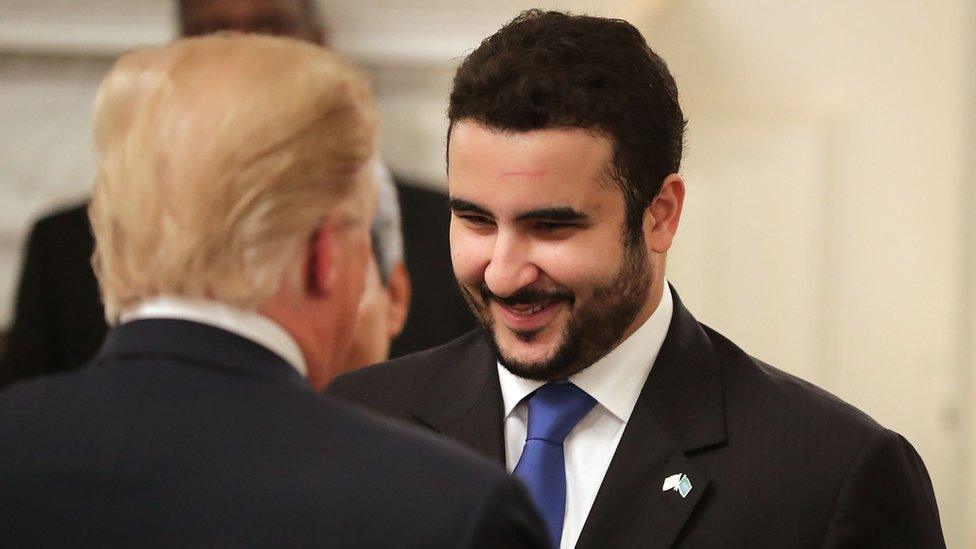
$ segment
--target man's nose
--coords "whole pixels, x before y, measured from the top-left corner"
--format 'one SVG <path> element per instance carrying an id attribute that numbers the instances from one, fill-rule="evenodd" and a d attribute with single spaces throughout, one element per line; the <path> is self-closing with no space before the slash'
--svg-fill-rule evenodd
<path id="1" fill-rule="evenodd" d="M 490 261 L 485 271 L 484 280 L 489 289 L 496 295 L 502 297 L 508 297 L 520 289 L 530 285 L 539 278 L 540 270 L 530 259 L 530 245 L 511 233 L 500 231 L 496 238 Z"/>

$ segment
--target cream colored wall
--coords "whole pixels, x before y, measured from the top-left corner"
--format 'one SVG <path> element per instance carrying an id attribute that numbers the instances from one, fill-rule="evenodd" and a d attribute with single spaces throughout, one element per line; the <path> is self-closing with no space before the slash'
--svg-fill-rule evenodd
<path id="1" fill-rule="evenodd" d="M 670 277 L 699 316 L 761 358 L 827 388 L 913 441 L 932 475 L 950 547 L 976 546 L 970 526 L 973 465 L 966 462 L 973 435 L 972 382 L 966 362 L 974 324 L 963 323 L 974 285 L 969 267 L 973 212 L 961 207 L 972 192 L 973 159 L 966 142 L 972 125 L 973 13 L 968 0 L 863 0 L 855 2 L 736 0 L 681 0 L 642 16 L 640 6 L 629 7 L 653 47 L 668 61 L 677 79 L 690 125 L 685 173 L 688 183 L 687 210 L 671 260 Z"/>
<path id="2" fill-rule="evenodd" d="M 964 145 L 968 157 L 964 197 L 960 200 L 959 207 L 967 226 L 963 236 L 964 256 L 963 284 L 968 290 L 968 300 L 964 300 L 964 309 L 960 320 L 963 337 L 960 383 L 961 391 L 969 407 L 963 415 L 963 427 L 964 445 L 963 460 L 967 465 L 964 471 L 965 501 L 961 513 L 971 522 L 976 522 L 976 212 L 976 144 L 976 77 L 976 33 L 969 32 L 969 73 L 968 90 L 970 98 L 968 116 L 969 129 Z M 976 526 L 969 525 L 965 534 L 965 547 L 976 548 Z M 969 19 L 976 28 L 976 9 Z"/>

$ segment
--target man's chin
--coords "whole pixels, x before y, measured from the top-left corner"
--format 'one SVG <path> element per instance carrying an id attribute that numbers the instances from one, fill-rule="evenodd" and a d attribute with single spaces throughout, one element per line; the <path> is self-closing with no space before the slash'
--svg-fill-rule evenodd
<path id="1" fill-rule="evenodd" d="M 527 362 L 505 357 L 502 354 L 499 358 L 500 364 L 511 373 L 518 377 L 531 380 L 542 381 L 552 381 L 563 378 L 553 378 L 553 372 L 548 362 Z"/>
<path id="2" fill-rule="evenodd" d="M 500 363 L 511 373 L 522 378 L 540 381 L 553 381 L 565 379 L 580 369 L 567 362 L 565 353 L 560 352 L 563 348 L 563 342 L 558 340 L 544 343 L 537 338 L 530 342 L 525 342 L 517 335 L 509 331 L 499 339 L 497 331 L 495 334 L 496 354 Z"/>
<path id="3" fill-rule="evenodd" d="M 549 361 L 556 351 L 562 344 L 560 333 L 550 329 L 524 330 L 513 330 L 503 325 L 496 324 L 493 331 L 499 349 L 504 356 L 509 357 L 513 360 L 525 363 L 543 363 Z"/>
<path id="4" fill-rule="evenodd" d="M 546 370 L 548 365 L 551 361 L 551 354 L 543 355 L 511 352 L 513 350 L 501 348 L 499 352 L 499 356 L 500 360 L 505 367 L 512 366 L 511 370 L 517 370 L 517 373 L 539 371 Z M 521 376 L 524 377 L 536 377 L 534 376 Z"/>

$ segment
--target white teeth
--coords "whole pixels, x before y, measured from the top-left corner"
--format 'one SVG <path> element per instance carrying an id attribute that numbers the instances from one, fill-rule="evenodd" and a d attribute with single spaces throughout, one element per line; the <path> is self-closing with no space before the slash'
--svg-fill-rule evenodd
<path id="1" fill-rule="evenodd" d="M 537 305 L 526 310 L 510 309 L 520 315 L 528 315 L 536 313 L 542 310 L 546 306 L 542 305 Z"/>

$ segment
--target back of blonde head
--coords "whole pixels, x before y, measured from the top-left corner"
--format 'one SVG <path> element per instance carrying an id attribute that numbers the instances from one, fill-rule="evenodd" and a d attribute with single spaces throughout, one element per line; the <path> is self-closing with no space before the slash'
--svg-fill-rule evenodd
<path id="1" fill-rule="evenodd" d="M 296 256 L 326 216 L 357 216 L 356 208 L 344 208 L 362 191 L 360 174 L 373 154 L 376 119 L 365 80 L 330 52 L 318 46 L 283 38 L 227 34 L 180 40 L 165 47 L 135 51 L 120 58 L 103 82 L 96 99 L 95 138 L 98 168 L 90 214 L 96 245 L 93 265 L 101 286 L 108 322 L 116 322 L 120 311 L 146 298 L 162 294 L 211 299 L 246 308 L 255 308 L 286 284 L 299 284 L 300 273 L 292 268 Z"/>

